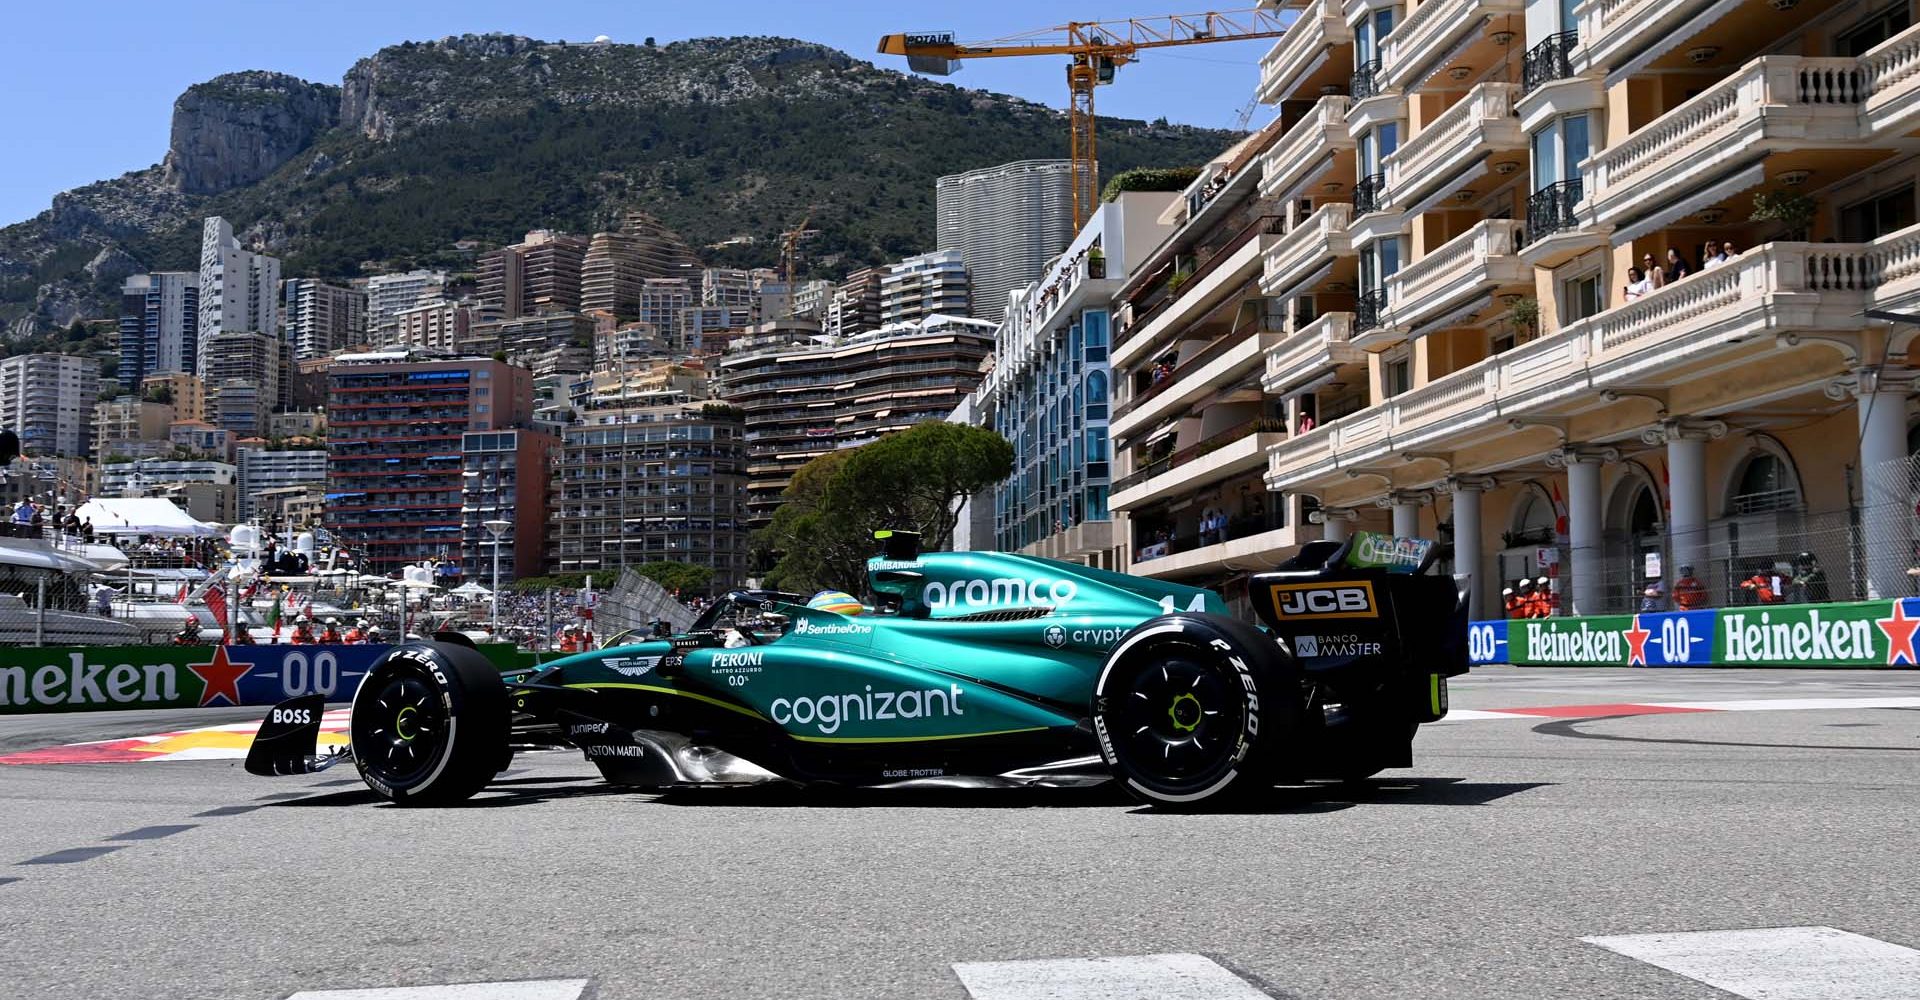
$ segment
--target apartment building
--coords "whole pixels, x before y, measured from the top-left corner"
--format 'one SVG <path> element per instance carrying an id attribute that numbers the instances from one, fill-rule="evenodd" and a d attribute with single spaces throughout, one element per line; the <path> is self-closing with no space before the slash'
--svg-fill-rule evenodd
<path id="1" fill-rule="evenodd" d="M 887 269 L 883 267 L 866 267 L 850 273 L 832 294 L 823 323 L 824 332 L 834 336 L 849 336 L 878 328 L 881 324 L 881 304 L 882 282 Z"/>
<path id="2" fill-rule="evenodd" d="M 578 311 L 581 307 L 582 266 L 589 242 L 584 238 L 550 230 L 531 230 L 521 243 L 500 248 L 481 256 L 478 271 L 478 297 L 484 310 L 508 320 L 550 311 Z"/>
<path id="3" fill-rule="evenodd" d="M 364 551 L 373 571 L 386 573 L 427 560 L 438 561 L 443 576 L 457 577 L 462 574 L 467 476 L 463 448 L 468 432 L 492 432 L 523 426 L 532 414 L 531 376 L 526 370 L 487 359 L 428 359 L 392 351 L 340 356 L 328 371 L 328 484 L 325 523 L 347 546 Z M 531 534 L 540 528 L 519 522 L 516 512 L 516 530 Z"/>
<path id="4" fill-rule="evenodd" d="M 685 278 L 646 279 L 641 288 L 637 316 L 639 322 L 646 324 L 667 337 L 677 337 L 681 328 L 681 313 L 700 305 L 701 292 L 694 282 Z M 673 344 L 676 349 L 684 350 L 684 344 Z"/>
<path id="5" fill-rule="evenodd" d="M 1114 569 L 1114 540 L 1108 506 L 1112 467 L 1109 426 L 1112 393 L 1109 302 L 1135 267 L 1158 247 L 1171 229 L 1159 219 L 1177 196 L 1171 193 L 1133 192 L 1097 206 L 1074 240 L 1038 280 L 1013 296 L 1010 310 L 997 329 L 995 365 L 957 420 L 991 428 L 1009 440 L 1015 448 L 1015 470 L 1008 479 L 975 497 L 964 520 L 983 525 L 967 539 L 968 547 L 1015 551 Z"/>
<path id="6" fill-rule="evenodd" d="M 325 487 L 328 469 L 328 453 L 323 449 L 303 449 L 275 450 L 263 447 L 244 447 L 237 450 L 237 476 L 238 494 L 236 511 L 239 521 L 265 520 L 265 512 L 260 509 L 261 498 L 268 491 L 296 488 Z"/>
<path id="7" fill-rule="evenodd" d="M 933 315 L 970 316 L 971 312 L 970 283 L 967 268 L 959 251 L 948 250 L 910 256 L 889 267 L 881 280 L 881 324 L 886 325 L 917 321 Z"/>
<path id="8" fill-rule="evenodd" d="M 101 467 L 100 495 L 112 497 L 162 497 L 174 500 L 194 518 L 215 523 L 232 523 L 236 520 L 237 470 L 231 463 L 207 460 L 143 459 L 106 464 Z"/>
<path id="9" fill-rule="evenodd" d="M 612 581 L 622 568 L 664 559 L 711 566 L 716 591 L 742 585 L 749 571 L 745 427 L 737 411 L 689 396 L 662 391 L 646 405 L 604 405 L 585 410 L 579 423 L 564 428 L 562 450 L 553 481 L 557 517 L 553 529 L 552 560 L 558 572 L 585 572 Z"/>
<path id="10" fill-rule="evenodd" d="M 995 322 L 1003 319 L 1009 294 L 1032 282 L 1074 237 L 1072 163 L 1066 160 L 1024 160 L 941 177 L 936 182 L 936 250 L 959 252 L 972 278 L 972 315 Z"/>
<path id="11" fill-rule="evenodd" d="M 993 351 L 995 323 L 961 317 L 936 316 L 843 339 L 820 334 L 817 325 L 794 320 L 763 324 L 718 360 L 721 399 L 744 410 L 748 460 L 750 517 L 756 525 L 770 518 L 794 472 L 813 457 L 840 448 L 855 447 L 925 420 L 944 420 L 980 383 L 984 361 Z"/>
<path id="12" fill-rule="evenodd" d="M 697 259 L 692 250 L 679 236 L 642 211 L 629 211 L 618 231 L 593 234 L 581 262 L 581 310 L 605 310 L 625 319 L 637 315 L 640 293 L 646 279 L 675 277 L 697 267 Z"/>
<path id="13" fill-rule="evenodd" d="M 829 308 L 837 287 L 834 282 L 823 279 L 815 279 L 802 282 L 793 289 L 790 310 L 791 316 L 823 323 L 827 320 Z"/>
<path id="14" fill-rule="evenodd" d="M 203 420 L 176 420 L 167 426 L 166 439 L 170 451 L 183 450 L 194 455 L 213 459 L 231 465 L 235 460 L 236 436 L 232 431 L 220 428 Z"/>
<path id="15" fill-rule="evenodd" d="M 435 302 L 400 310 L 394 314 L 389 334 L 375 344 L 382 348 L 414 349 L 431 353 L 454 354 L 468 338 L 474 318 L 474 309 L 466 303 Z"/>
<path id="16" fill-rule="evenodd" d="M 302 359 L 324 356 L 349 346 L 365 343 L 367 334 L 366 293 L 358 289 L 333 285 L 312 278 L 293 278 L 282 283 L 282 314 L 285 320 L 285 341 L 295 357 Z"/>
<path id="17" fill-rule="evenodd" d="M 447 272 L 421 269 L 402 273 L 371 276 L 364 282 L 367 299 L 365 327 L 371 343 L 384 345 L 392 342 L 400 314 L 411 309 L 443 302 L 448 284 Z"/>
<path id="18" fill-rule="evenodd" d="M 32 456 L 85 457 L 94 442 L 93 426 L 94 404 L 99 394 L 100 362 L 95 358 L 53 354 L 26 354 L 0 359 L 0 426 L 16 431 L 24 454 Z"/>
<path id="19" fill-rule="evenodd" d="M 143 396 L 155 398 L 171 404 L 175 409 L 177 419 L 201 420 L 206 419 L 206 397 L 204 383 L 197 375 L 179 372 L 146 375 L 140 381 L 139 386 Z"/>
<path id="20" fill-rule="evenodd" d="M 125 395 L 97 402 L 94 407 L 94 427 L 95 441 L 92 453 L 99 462 L 114 454 L 128 455 L 127 443 L 165 441 L 169 425 L 176 419 L 174 406 L 149 401 L 138 395 Z"/>
<path id="21" fill-rule="evenodd" d="M 252 332 L 277 336 L 280 330 L 280 261 L 276 258 L 243 250 L 226 220 L 218 216 L 204 219 L 196 312 L 197 340 L 195 358 L 203 366 L 209 354 L 209 341 L 222 334 Z"/>
<path id="22" fill-rule="evenodd" d="M 460 448 L 464 495 L 461 508 L 460 563 L 466 578 L 492 588 L 494 562 L 498 548 L 500 582 L 504 584 L 520 578 L 542 575 L 546 566 L 549 525 L 549 488 L 552 460 L 559 443 L 556 437 L 531 428 L 511 428 L 465 433 Z M 508 522 L 498 537 L 486 524 L 490 521 Z"/>
<path id="23" fill-rule="evenodd" d="M 116 374 L 122 386 L 130 389 L 151 372 L 192 372 L 198 338 L 199 273 L 195 272 L 159 272 L 129 276 L 123 285 L 119 324 L 120 358 Z"/>
<path id="24" fill-rule="evenodd" d="M 1319 206 L 1320 264 L 1305 245 L 1271 253 L 1264 286 L 1288 311 L 1315 317 L 1270 354 L 1266 389 L 1283 397 L 1296 432 L 1268 452 L 1270 488 L 1317 498 L 1328 536 L 1385 513 L 1394 531 L 1452 540 L 1476 615 L 1496 614 L 1502 581 L 1546 574 L 1561 614 L 1634 610 L 1645 585 L 1691 572 L 1717 604 L 1740 601 L 1739 580 L 1814 556 L 1826 567 L 1832 598 L 1911 594 L 1913 373 L 1906 357 L 1914 331 L 1917 166 L 1906 138 L 1920 122 L 1920 49 L 1909 3 L 1637 0 L 1583 3 L 1431 0 L 1415 4 L 1305 5 L 1298 26 L 1263 59 L 1259 97 L 1338 150 L 1332 161 L 1293 152 L 1292 136 L 1267 154 L 1262 185 L 1278 197 L 1345 197 Z"/>
<path id="25" fill-rule="evenodd" d="M 207 351 L 202 358 L 202 378 L 207 388 L 209 421 L 241 438 L 264 435 L 272 412 L 283 404 L 286 344 L 278 338 L 264 333 L 227 331 L 202 342 Z"/>
<path id="26" fill-rule="evenodd" d="M 1115 565 L 1134 573 L 1218 588 L 1236 600 L 1248 572 L 1274 566 L 1294 551 L 1299 513 L 1296 501 L 1270 495 L 1262 481 L 1266 449 L 1284 438 L 1277 402 L 1261 390 L 1265 352 L 1284 337 L 1284 317 L 1261 289 L 1262 262 L 1273 247 L 1306 228 L 1305 221 L 1288 230 L 1303 208 L 1260 191 L 1260 159 L 1284 134 L 1285 122 L 1276 121 L 1220 152 L 1168 206 L 1158 220 L 1171 229 L 1169 237 L 1131 269 L 1112 302 L 1114 395 L 1109 428 L 1116 458 L 1108 504 L 1114 516 Z"/>

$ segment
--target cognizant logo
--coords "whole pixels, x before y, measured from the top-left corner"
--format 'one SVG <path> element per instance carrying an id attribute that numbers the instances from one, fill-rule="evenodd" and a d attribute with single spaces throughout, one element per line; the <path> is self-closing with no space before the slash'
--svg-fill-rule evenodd
<path id="1" fill-rule="evenodd" d="M 948 689 L 911 690 L 902 692 L 874 691 L 869 684 L 862 693 L 829 694 L 816 697 L 782 698 L 775 700 L 770 707 L 772 718 L 779 724 L 811 725 L 823 735 L 835 733 L 846 721 L 884 721 L 965 715 L 959 703 L 963 692 L 957 684 L 951 684 Z"/>
<path id="2" fill-rule="evenodd" d="M 947 583 L 937 581 L 928 583 L 923 590 L 922 600 L 930 608 L 962 607 L 979 609 L 1017 607 L 1057 607 L 1069 604 L 1077 594 L 1077 583 L 1070 579 L 1027 578 L 1009 578 L 957 580 Z"/>

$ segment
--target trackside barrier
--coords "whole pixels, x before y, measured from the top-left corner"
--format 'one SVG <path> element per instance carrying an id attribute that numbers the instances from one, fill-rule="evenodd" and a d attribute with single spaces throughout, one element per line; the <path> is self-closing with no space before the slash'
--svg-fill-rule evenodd
<path id="1" fill-rule="evenodd" d="M 318 693 L 335 703 L 350 700 L 366 672 L 390 645 L 278 645 L 242 646 L 93 646 L 0 648 L 0 715 L 54 712 L 235 706 L 269 706 L 290 697 Z M 504 672 L 533 666 L 535 657 L 509 644 L 482 644 L 479 649 Z"/>
<path id="2" fill-rule="evenodd" d="M 1810 666 L 1915 668 L 1920 662 L 1916 649 L 1920 630 L 1920 597 L 1848 603 L 1743 606 L 1692 611 L 1561 618 L 1476 621 L 1469 626 L 1469 651 L 1471 663 L 1552 666 Z"/>

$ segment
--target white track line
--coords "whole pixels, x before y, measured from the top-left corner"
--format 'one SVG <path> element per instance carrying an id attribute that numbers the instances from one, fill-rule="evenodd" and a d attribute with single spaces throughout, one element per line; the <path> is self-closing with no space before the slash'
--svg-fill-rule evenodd
<path id="1" fill-rule="evenodd" d="M 1846 709 L 1883 709 L 1920 707 L 1920 697 L 1860 697 L 1852 698 L 1749 699 L 1743 700 L 1681 702 L 1651 702 L 1643 703 L 1657 707 L 1686 708 L 1716 711 L 1764 711 Z"/>
<path id="2" fill-rule="evenodd" d="M 1913 1000 L 1920 995 L 1920 951 L 1828 927 L 1816 926 L 1592 937 L 1582 940 L 1750 1000 Z"/>
<path id="3" fill-rule="evenodd" d="M 973 1000 L 1271 1000 L 1270 996 L 1209 959 L 1192 953 L 1078 959 L 957 963 L 952 966 Z"/>
<path id="4" fill-rule="evenodd" d="M 589 979 L 456 984 L 414 987 L 390 987 L 367 989 L 312 991 L 295 993 L 287 1000 L 577 1000 L 589 984 Z"/>

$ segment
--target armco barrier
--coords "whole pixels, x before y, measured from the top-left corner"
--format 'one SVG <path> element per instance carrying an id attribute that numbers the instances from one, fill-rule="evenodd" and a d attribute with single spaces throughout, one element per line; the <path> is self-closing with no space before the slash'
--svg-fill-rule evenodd
<path id="1" fill-rule="evenodd" d="M 1479 621 L 1470 624 L 1469 650 L 1472 663 L 1560 666 L 1813 666 L 1914 668 L 1920 662 L 1915 635 L 1920 628 L 1920 597 L 1891 600 L 1810 605 L 1758 605 L 1692 611 L 1603 616 Z"/>
<path id="2" fill-rule="evenodd" d="M 50 712 L 255 705 L 268 706 L 291 697 L 318 692 L 331 701 L 348 701 L 369 668 L 390 645 L 117 646 L 19 647 L 0 649 L 0 715 Z M 485 644 L 480 650 L 504 671 L 532 665 L 534 656 L 508 644 Z"/>

